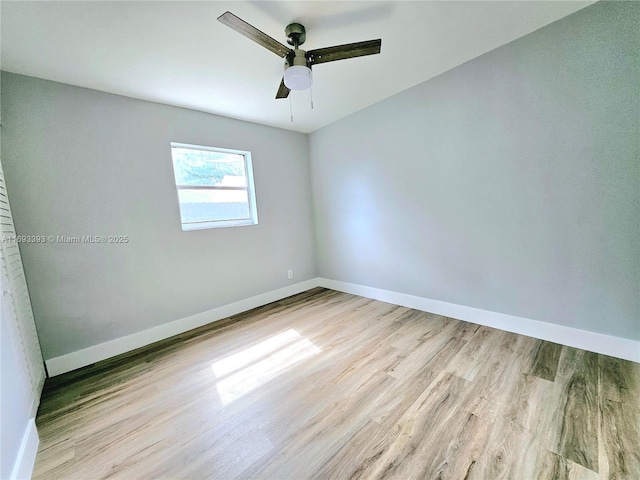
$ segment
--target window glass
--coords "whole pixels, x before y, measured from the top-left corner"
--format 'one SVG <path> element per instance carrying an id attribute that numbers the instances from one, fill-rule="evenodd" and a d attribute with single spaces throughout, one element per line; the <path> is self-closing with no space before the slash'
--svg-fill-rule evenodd
<path id="1" fill-rule="evenodd" d="M 187 230 L 257 224 L 257 218 L 250 152 L 238 151 L 211 147 L 187 145 L 172 143 L 172 157 L 183 231 Z"/>

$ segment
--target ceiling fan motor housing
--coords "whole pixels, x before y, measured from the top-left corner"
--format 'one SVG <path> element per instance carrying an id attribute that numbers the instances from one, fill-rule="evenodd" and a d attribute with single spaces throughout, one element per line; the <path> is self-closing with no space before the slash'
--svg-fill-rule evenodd
<path id="1" fill-rule="evenodd" d="M 285 58 L 285 70 L 290 67 L 295 66 L 304 66 L 310 68 L 309 62 L 306 57 L 306 51 L 299 49 L 295 49 L 292 55 L 287 55 Z"/>

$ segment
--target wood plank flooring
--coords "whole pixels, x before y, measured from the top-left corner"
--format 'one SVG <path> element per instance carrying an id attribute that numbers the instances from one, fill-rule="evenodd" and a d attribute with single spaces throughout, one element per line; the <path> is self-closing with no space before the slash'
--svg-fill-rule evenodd
<path id="1" fill-rule="evenodd" d="M 640 365 L 527 337 L 325 289 L 315 289 L 115 358 L 47 381 L 36 423 L 41 440 L 34 473 L 35 479 L 164 479 L 501 479 L 640 479 Z"/>

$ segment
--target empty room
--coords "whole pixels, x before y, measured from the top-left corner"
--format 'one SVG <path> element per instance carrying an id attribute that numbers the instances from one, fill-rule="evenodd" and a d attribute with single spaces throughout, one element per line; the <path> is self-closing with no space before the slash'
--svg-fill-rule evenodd
<path id="1" fill-rule="evenodd" d="M 608 1 L 1 1 L 0 6 L 0 150 L 1 300 L 0 479 L 267 479 L 640 480 L 640 2 Z"/>

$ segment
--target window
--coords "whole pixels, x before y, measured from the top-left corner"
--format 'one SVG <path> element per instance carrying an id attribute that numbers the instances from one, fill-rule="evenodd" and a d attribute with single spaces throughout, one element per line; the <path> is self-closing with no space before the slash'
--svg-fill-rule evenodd
<path id="1" fill-rule="evenodd" d="M 253 225 L 258 223 L 250 152 L 175 143 L 170 143 L 181 218 L 182 230 L 190 230 L 247 225 Z"/>

